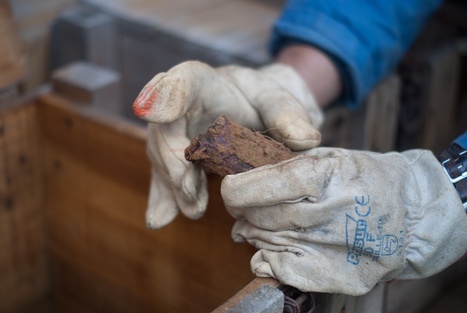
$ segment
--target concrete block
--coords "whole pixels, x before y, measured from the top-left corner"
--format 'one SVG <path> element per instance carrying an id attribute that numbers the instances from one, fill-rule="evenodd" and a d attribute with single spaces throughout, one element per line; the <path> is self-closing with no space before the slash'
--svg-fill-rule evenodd
<path id="1" fill-rule="evenodd" d="M 118 66 L 118 57 L 116 51 L 116 31 L 114 19 L 106 13 L 87 6 L 79 6 L 79 5 L 65 11 L 57 18 L 52 27 L 52 68 L 55 69 L 75 61 L 84 60 L 102 66 L 114 69 Z"/>
<path id="2" fill-rule="evenodd" d="M 55 71 L 52 76 L 53 88 L 58 93 L 81 104 L 91 105 L 110 113 L 121 114 L 122 110 L 120 79 L 120 75 L 115 71 L 85 62 L 76 62 Z"/>

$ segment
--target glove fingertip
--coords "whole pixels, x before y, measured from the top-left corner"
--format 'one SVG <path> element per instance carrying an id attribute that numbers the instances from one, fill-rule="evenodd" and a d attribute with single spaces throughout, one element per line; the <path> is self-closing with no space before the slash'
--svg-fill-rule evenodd
<path id="1" fill-rule="evenodd" d="M 207 197 L 207 179 L 205 173 L 201 169 L 190 164 L 185 173 L 181 182 L 181 193 L 185 201 L 189 202 L 193 202 Z"/>
<path id="2" fill-rule="evenodd" d="M 243 235 L 238 234 L 234 234 L 233 233 L 232 238 L 235 243 L 241 243 L 246 241 L 245 237 L 241 236 Z"/>
<path id="3" fill-rule="evenodd" d="M 182 180 L 180 193 L 175 197 L 183 214 L 189 218 L 195 220 L 201 218 L 205 213 L 208 202 L 207 179 L 205 173 L 200 169 L 192 166 L 185 174 Z"/>
<path id="4" fill-rule="evenodd" d="M 160 179 L 158 172 L 153 169 L 149 194 L 149 198 L 145 216 L 146 224 L 149 229 L 160 229 L 173 221 L 178 214 L 179 210 L 172 191 L 169 186 Z"/>
<path id="5" fill-rule="evenodd" d="M 176 206 L 169 206 L 163 207 L 156 207 L 158 208 L 149 207 L 146 212 L 146 222 L 147 228 L 154 230 L 159 229 L 171 223 L 175 218 L 178 214 L 179 210 Z"/>
<path id="6" fill-rule="evenodd" d="M 185 190 L 179 195 L 181 196 L 176 196 L 177 202 L 183 214 L 187 217 L 194 220 L 200 219 L 205 214 L 208 203 L 208 195 L 207 186 L 205 181 L 201 180 L 199 183 L 198 189 L 189 194 Z"/>
<path id="7" fill-rule="evenodd" d="M 206 212 L 207 202 L 200 200 L 198 201 L 193 202 L 195 203 L 185 203 L 180 205 L 180 208 L 184 215 L 189 218 L 193 220 L 197 220 L 204 216 L 205 212 Z"/>
<path id="8" fill-rule="evenodd" d="M 293 117 L 289 117 L 276 120 L 274 125 L 271 125 L 270 131 L 273 137 L 279 141 L 282 142 L 291 149 L 297 151 L 309 149 L 313 148 L 319 145 L 321 141 L 321 133 L 309 121 L 299 117 L 291 118 Z"/>
<path id="9" fill-rule="evenodd" d="M 284 140 L 284 144 L 288 147 L 294 151 L 301 151 L 311 149 L 317 147 L 321 142 L 321 136 L 319 133 L 319 135 L 311 138 L 297 139 L 288 139 Z"/>
<path id="10" fill-rule="evenodd" d="M 254 274 L 259 277 L 271 277 L 276 278 L 270 264 L 263 259 L 262 254 L 262 250 L 260 250 L 254 254 L 250 262 L 251 269 Z"/>

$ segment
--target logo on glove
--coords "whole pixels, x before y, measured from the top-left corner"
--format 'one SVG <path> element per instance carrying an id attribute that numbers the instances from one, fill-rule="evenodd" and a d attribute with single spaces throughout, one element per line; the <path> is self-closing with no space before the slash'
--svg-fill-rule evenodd
<path id="1" fill-rule="evenodd" d="M 373 261 L 377 261 L 381 257 L 393 255 L 396 251 L 399 245 L 398 238 L 391 234 L 383 234 L 383 226 L 384 222 L 382 218 L 378 218 L 378 224 L 375 232 L 369 229 L 368 220 L 371 215 L 370 196 L 364 197 L 362 196 L 361 198 L 355 197 L 356 206 L 355 207 L 355 216 L 352 216 L 346 213 L 346 242 L 348 251 L 347 258 L 347 262 L 356 265 L 358 265 L 362 256 L 370 257 Z"/>

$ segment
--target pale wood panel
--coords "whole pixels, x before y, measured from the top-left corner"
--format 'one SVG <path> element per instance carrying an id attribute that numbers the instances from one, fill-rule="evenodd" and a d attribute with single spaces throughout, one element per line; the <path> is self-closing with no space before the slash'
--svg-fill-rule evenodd
<path id="1" fill-rule="evenodd" d="M 22 80 L 22 92 L 32 91 L 44 83 L 49 77 L 50 44 L 49 37 L 51 26 L 55 18 L 61 11 L 77 2 L 77 0 L 11 0 L 9 1 L 13 13 L 14 21 L 19 33 L 19 38 L 21 41 L 21 47 L 25 60 L 25 74 Z"/>
<path id="2" fill-rule="evenodd" d="M 23 56 L 20 41 L 14 20 L 12 15 L 10 6 L 8 1 L 0 0 L 0 76 L 0 90 L 8 87 L 19 82 L 24 76 L 24 64 L 25 60 Z"/>
<path id="3" fill-rule="evenodd" d="M 431 76 L 427 87 L 427 108 L 426 123 L 423 136 L 422 147 L 429 149 L 438 154 L 446 148 L 452 140 L 460 134 L 454 133 L 454 128 L 458 90 L 461 86 L 459 82 L 460 68 L 460 57 L 457 48 L 453 45 L 448 48 L 440 49 L 432 54 L 428 60 Z"/>
<path id="4" fill-rule="evenodd" d="M 395 145 L 397 136 L 398 118 L 399 108 L 400 86 L 401 82 L 397 75 L 392 74 L 377 86 L 373 90 L 369 95 L 366 103 L 366 107 L 364 131 L 363 149 L 378 152 L 387 152 L 395 150 Z"/>
<path id="5" fill-rule="evenodd" d="M 21 33 L 28 32 L 36 32 L 48 29 L 56 16 L 63 10 L 78 1 L 75 0 L 43 0 L 39 1 L 35 0 L 15 0 L 9 1 L 11 4 L 12 10 L 14 14 L 17 26 L 18 26 Z"/>
<path id="6" fill-rule="evenodd" d="M 45 197 L 49 226 L 49 246 L 51 251 L 53 288 L 56 312 L 66 312 L 73 303 L 89 312 L 206 312 L 213 309 L 253 279 L 248 262 L 255 249 L 246 244 L 234 244 L 229 235 L 234 221 L 224 209 L 219 193 L 219 179 L 212 177 L 210 184 L 211 199 L 207 214 L 200 221 L 193 221 L 181 216 L 165 228 L 155 231 L 148 230 L 145 225 L 144 215 L 148 193 L 150 168 L 145 152 L 146 130 L 116 119 L 108 119 L 87 108 L 74 107 L 53 95 L 41 96 L 41 116 L 45 147 Z"/>
<path id="7" fill-rule="evenodd" d="M 35 106 L 28 104 L 0 111 L 0 312 L 43 312 L 47 306 L 45 301 L 48 290 L 48 283 L 44 217 L 42 209 L 42 197 L 39 141 L 37 115 Z"/>

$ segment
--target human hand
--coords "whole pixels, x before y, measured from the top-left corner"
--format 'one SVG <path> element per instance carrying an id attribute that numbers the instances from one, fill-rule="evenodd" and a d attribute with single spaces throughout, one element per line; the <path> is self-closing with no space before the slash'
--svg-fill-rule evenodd
<path id="1" fill-rule="evenodd" d="M 177 215 L 180 210 L 187 216 L 194 219 L 201 217 L 206 209 L 208 198 L 205 175 L 202 170 L 184 159 L 184 151 L 192 138 L 205 131 L 208 127 L 219 115 L 224 114 L 241 125 L 260 131 L 268 130 L 271 136 L 294 150 L 303 150 L 317 146 L 320 141 L 320 134 L 318 130 L 323 118 L 322 113 L 306 85 L 295 71 L 284 65 L 275 64 L 256 70 L 235 66 L 228 66 L 215 69 L 203 63 L 191 61 L 180 64 L 165 73 L 157 74 L 143 89 L 133 105 L 135 115 L 149 122 L 147 150 L 152 166 L 152 176 L 146 220 L 149 228 L 159 228 L 171 222 Z"/>
<path id="2" fill-rule="evenodd" d="M 264 166 L 244 173 L 226 176 L 222 182 L 221 192 L 227 208 L 231 215 L 237 219 L 232 231 L 232 238 L 238 242 L 247 241 L 260 250 L 251 259 L 251 269 L 259 277 L 273 277 L 285 284 L 307 291 L 360 295 L 367 293 L 379 282 L 395 279 L 412 279 L 430 276 L 442 270 L 460 258 L 467 251 L 467 218 L 458 194 L 437 160 L 430 151 L 412 150 L 401 153 L 380 154 L 361 151 L 325 148 L 315 148 L 289 160 L 273 165 Z"/>

